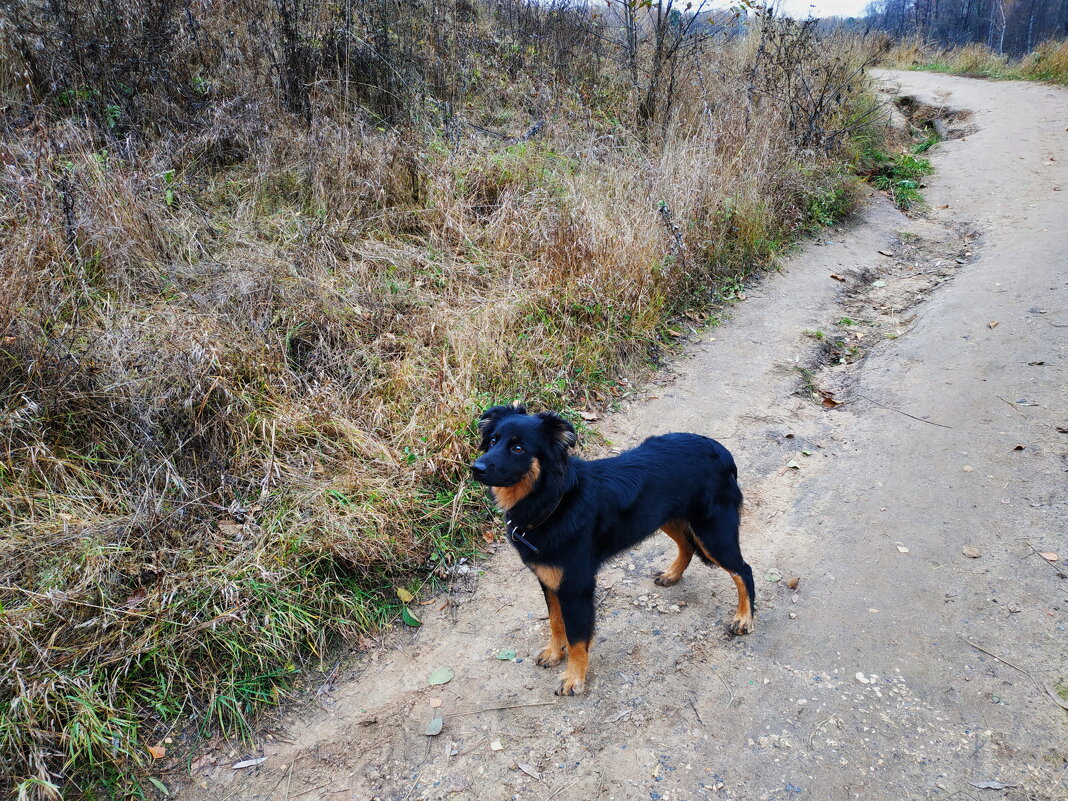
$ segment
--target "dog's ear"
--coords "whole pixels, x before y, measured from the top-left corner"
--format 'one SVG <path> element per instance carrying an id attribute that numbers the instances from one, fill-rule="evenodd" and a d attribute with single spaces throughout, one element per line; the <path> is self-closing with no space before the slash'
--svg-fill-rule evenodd
<path id="1" fill-rule="evenodd" d="M 477 424 L 482 437 L 480 448 L 483 452 L 488 450 L 493 433 L 503 419 L 513 415 L 526 415 L 526 410 L 524 406 L 517 404 L 509 405 L 495 406 L 488 409 L 481 415 Z"/>
<path id="2" fill-rule="evenodd" d="M 545 412 L 538 415 L 541 422 L 541 427 L 553 440 L 566 448 L 574 446 L 577 441 L 577 434 L 572 424 L 564 418 L 553 412 Z"/>

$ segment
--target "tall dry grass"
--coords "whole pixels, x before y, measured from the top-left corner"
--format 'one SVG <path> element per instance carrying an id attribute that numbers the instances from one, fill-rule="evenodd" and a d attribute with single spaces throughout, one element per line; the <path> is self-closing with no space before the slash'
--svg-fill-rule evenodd
<path id="1" fill-rule="evenodd" d="M 1032 80 L 1064 85 L 1068 85 L 1068 40 L 1050 41 L 1039 44 L 1030 54 L 1015 60 L 994 52 L 983 44 L 975 43 L 953 48 L 942 48 L 925 41 L 922 37 L 912 36 L 893 45 L 883 58 L 883 65 L 894 68 L 936 71 L 968 76 L 1005 80 Z"/>
<path id="2" fill-rule="evenodd" d="M 668 132 L 653 141 L 634 126 L 636 100 L 607 54 L 597 50 L 582 18 L 521 4 L 433 6 L 425 10 L 436 33 L 427 41 L 394 32 L 386 72 L 380 49 L 301 34 L 318 26 L 319 6 L 270 5 L 248 23 L 228 6 L 198 6 L 187 19 L 165 0 L 154 0 L 156 25 L 113 27 L 104 5 L 72 3 L 58 19 L 44 6 L 23 6 L 2 41 L 0 324 L 0 788 L 24 798 L 137 794 L 152 760 L 145 748 L 168 736 L 182 744 L 205 732 L 247 733 L 257 708 L 277 701 L 302 665 L 316 664 L 341 637 L 355 642 L 397 613 L 393 587 L 449 576 L 456 560 L 474 553 L 494 524 L 482 494 L 466 480 L 476 414 L 489 403 L 516 398 L 565 411 L 610 405 L 629 377 L 658 361 L 671 315 L 706 312 L 804 231 L 842 215 L 852 201 L 848 162 L 881 135 L 860 75 L 868 51 L 839 37 L 824 43 L 825 64 L 760 61 L 758 39 L 714 40 L 679 81 Z M 828 133 L 815 148 L 791 126 L 792 69 L 840 72 L 842 89 L 819 122 Z M 140 63 L 111 63 L 74 34 L 80 25 L 103 43 L 171 47 Z M 765 92 L 751 89 L 759 66 Z"/>

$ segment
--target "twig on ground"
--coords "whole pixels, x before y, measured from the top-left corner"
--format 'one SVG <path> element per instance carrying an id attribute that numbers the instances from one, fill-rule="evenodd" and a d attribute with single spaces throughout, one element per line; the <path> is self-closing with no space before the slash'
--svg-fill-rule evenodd
<path id="1" fill-rule="evenodd" d="M 1038 556 L 1042 561 L 1056 571 L 1059 576 L 1063 578 L 1064 574 L 1057 563 L 1049 560 L 1036 548 L 1028 541 L 1024 540 L 1024 544 L 1028 546 L 1034 554 Z"/>
<path id="2" fill-rule="evenodd" d="M 468 748 L 455 754 L 454 756 L 461 756 L 469 753 L 473 751 L 486 741 L 486 737 L 482 737 Z"/>
<path id="3" fill-rule="evenodd" d="M 946 425 L 921 418 L 896 408 L 878 402 L 864 395 L 858 396 L 884 409 L 896 412 L 912 419 L 942 428 L 952 429 L 952 426 Z"/>
<path id="4" fill-rule="evenodd" d="M 691 698 L 689 703 L 701 725 L 704 726 L 705 722 L 696 706 L 696 705 L 692 698 Z"/>
<path id="5" fill-rule="evenodd" d="M 288 778 L 284 800 L 285 801 L 289 801 L 293 770 L 293 763 L 291 762 L 289 766 L 288 774 Z"/>
<path id="6" fill-rule="evenodd" d="M 329 785 L 332 782 L 324 782 L 316 786 L 302 791 L 294 795 L 293 798 L 298 798 L 311 793 L 322 789 Z"/>
<path id="7" fill-rule="evenodd" d="M 1060 698 L 1051 687 L 1042 683 L 1029 671 L 999 656 L 979 645 L 967 638 L 964 638 L 967 643 L 978 650 L 982 651 L 998 661 L 1011 667 L 1029 677 L 1038 689 L 1042 691 L 1046 694 L 1059 706 L 1068 711 L 1068 702 Z"/>
<path id="8" fill-rule="evenodd" d="M 601 598 L 597 601 L 595 609 L 599 609 L 603 603 L 610 595 L 615 585 L 607 586 L 601 596 Z"/>
<path id="9" fill-rule="evenodd" d="M 291 781 L 291 778 L 293 763 L 291 762 L 286 770 L 282 772 L 281 776 L 279 778 L 267 793 L 266 797 L 269 798 L 273 795 L 274 791 L 280 786 L 283 780 L 289 775 Z M 286 796 L 288 799 L 288 786 Z"/>
<path id="10" fill-rule="evenodd" d="M 545 797 L 544 801 L 548 801 L 564 790 L 574 786 L 579 781 L 577 780 L 570 784 L 562 786 L 553 792 L 549 795 Z"/>
<path id="11" fill-rule="evenodd" d="M 1066 773 L 1068 773 L 1068 765 L 1066 765 L 1064 770 L 1045 793 L 1047 801 L 1050 801 L 1053 791 L 1060 785 L 1064 778 Z"/>
<path id="12" fill-rule="evenodd" d="M 735 695 L 733 691 L 722 677 L 717 674 L 717 676 L 729 694 L 730 697 L 725 705 L 725 708 L 729 707 L 733 701 L 735 697 Z"/>
<path id="13" fill-rule="evenodd" d="M 835 716 L 831 716 L 819 722 L 814 728 L 809 737 L 809 746 L 812 747 L 814 737 L 825 724 L 834 720 L 835 720 Z"/>
<path id="14" fill-rule="evenodd" d="M 550 705 L 556 705 L 556 701 L 546 701 L 544 702 L 539 702 L 493 707 L 481 709 L 463 711 L 450 713 L 446 713 L 443 717 L 461 716 L 465 715 L 482 713 L 486 712 L 506 710 L 530 707 Z"/>
<path id="15" fill-rule="evenodd" d="M 998 395 L 997 398 L 1010 406 L 1015 411 L 1023 417 L 1026 418 L 1026 416 L 1019 408 L 1016 404 Z"/>

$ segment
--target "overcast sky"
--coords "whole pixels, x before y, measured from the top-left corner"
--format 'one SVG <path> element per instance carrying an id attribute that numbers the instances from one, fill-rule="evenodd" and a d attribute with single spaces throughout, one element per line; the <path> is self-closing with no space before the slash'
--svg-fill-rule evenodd
<path id="1" fill-rule="evenodd" d="M 776 5 L 783 13 L 796 18 L 836 16 L 859 16 L 871 0 L 780 0 Z"/>

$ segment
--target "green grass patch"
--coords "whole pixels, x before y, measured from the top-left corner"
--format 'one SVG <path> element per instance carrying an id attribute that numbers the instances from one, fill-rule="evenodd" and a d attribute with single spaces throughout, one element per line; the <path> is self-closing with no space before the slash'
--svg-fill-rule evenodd
<path id="1" fill-rule="evenodd" d="M 869 174 L 869 179 L 873 186 L 887 193 L 898 208 L 905 211 L 920 207 L 925 203 L 920 191 L 922 178 L 932 173 L 933 169 L 928 160 L 909 153 L 892 155 L 879 154 Z"/>

